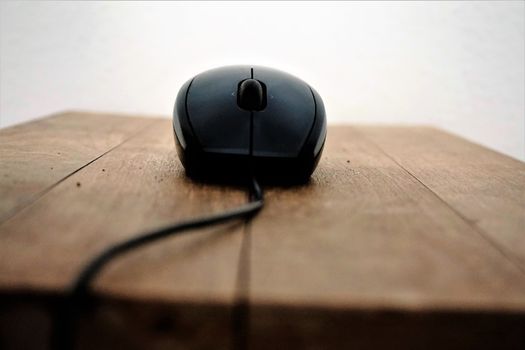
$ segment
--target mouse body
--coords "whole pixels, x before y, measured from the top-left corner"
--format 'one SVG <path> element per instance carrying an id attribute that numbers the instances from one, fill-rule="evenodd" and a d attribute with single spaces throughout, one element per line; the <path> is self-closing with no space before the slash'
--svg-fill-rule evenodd
<path id="1" fill-rule="evenodd" d="M 277 183 L 304 182 L 309 179 L 320 158 L 326 137 L 326 118 L 323 102 L 318 93 L 305 82 L 287 73 L 270 68 L 259 66 L 238 65 L 212 69 L 197 75 L 184 84 L 177 95 L 173 116 L 173 127 L 178 155 L 189 177 L 207 180 L 232 180 L 253 175 L 265 182 Z"/>

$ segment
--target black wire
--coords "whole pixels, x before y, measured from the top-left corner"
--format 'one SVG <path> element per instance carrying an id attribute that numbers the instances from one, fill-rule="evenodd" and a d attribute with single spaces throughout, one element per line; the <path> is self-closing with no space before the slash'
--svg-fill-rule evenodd
<path id="1" fill-rule="evenodd" d="M 242 206 L 225 212 L 206 217 L 193 219 L 158 229 L 135 237 L 123 242 L 115 244 L 102 252 L 90 261 L 80 273 L 67 294 L 64 302 L 60 307 L 55 320 L 51 346 L 55 349 L 68 350 L 73 348 L 75 330 L 78 317 L 85 305 L 90 292 L 90 285 L 104 266 L 119 255 L 143 245 L 177 234 L 193 229 L 204 227 L 240 218 L 250 218 L 263 208 L 264 202 L 263 193 L 256 179 L 252 177 L 250 192 L 250 202 Z"/>

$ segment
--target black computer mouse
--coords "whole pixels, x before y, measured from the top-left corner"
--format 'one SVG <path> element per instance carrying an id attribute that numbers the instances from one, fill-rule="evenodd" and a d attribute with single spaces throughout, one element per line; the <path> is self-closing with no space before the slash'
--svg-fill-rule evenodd
<path id="1" fill-rule="evenodd" d="M 259 66 L 239 65 L 212 69 L 197 75 L 185 83 L 180 90 L 176 99 L 173 117 L 173 126 L 178 154 L 189 176 L 209 180 L 233 180 L 249 176 L 255 176 L 262 181 L 275 183 L 304 182 L 309 179 L 320 158 L 326 137 L 326 120 L 323 102 L 318 93 L 305 82 L 289 74 L 278 70 Z"/>

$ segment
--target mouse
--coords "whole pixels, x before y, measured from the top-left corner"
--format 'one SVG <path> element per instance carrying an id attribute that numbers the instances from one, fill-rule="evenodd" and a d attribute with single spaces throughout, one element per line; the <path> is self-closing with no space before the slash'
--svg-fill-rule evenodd
<path id="1" fill-rule="evenodd" d="M 176 97 L 173 115 L 173 132 L 178 156 L 189 177 L 206 180 L 234 181 L 249 176 L 255 176 L 261 181 L 271 183 L 303 183 L 309 180 L 319 161 L 325 144 L 327 129 L 324 104 L 319 94 L 304 81 L 286 72 L 263 66 L 236 65 L 211 69 L 194 76 L 181 87 Z"/>

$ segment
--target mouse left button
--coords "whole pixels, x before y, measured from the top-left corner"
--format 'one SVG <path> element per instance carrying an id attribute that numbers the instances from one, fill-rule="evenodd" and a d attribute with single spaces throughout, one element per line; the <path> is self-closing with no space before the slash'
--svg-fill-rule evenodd
<path id="1" fill-rule="evenodd" d="M 238 86 L 240 82 L 251 77 L 251 70 L 249 66 L 229 66 L 231 67 L 218 68 L 202 73 L 195 77 L 188 91 L 187 98 L 187 106 L 188 118 L 196 137 L 202 148 L 206 152 L 229 154 L 248 155 L 250 151 L 250 112 L 240 109 L 237 103 Z"/>

